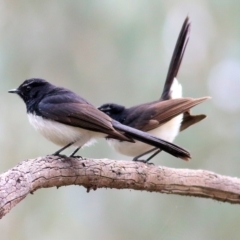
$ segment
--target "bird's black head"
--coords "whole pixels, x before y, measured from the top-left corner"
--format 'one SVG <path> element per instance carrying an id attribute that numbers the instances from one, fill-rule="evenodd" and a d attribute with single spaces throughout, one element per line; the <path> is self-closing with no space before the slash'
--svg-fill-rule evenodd
<path id="1" fill-rule="evenodd" d="M 124 121 L 123 116 L 124 116 L 125 108 L 124 106 L 112 103 L 109 103 L 101 105 L 98 109 L 108 115 L 112 118 L 120 122 Z"/>
<path id="2" fill-rule="evenodd" d="M 14 89 L 7 91 L 10 93 L 15 93 L 19 95 L 23 100 L 27 105 L 30 101 L 33 101 L 37 99 L 41 99 L 45 94 L 49 92 L 53 85 L 42 79 L 34 78 L 26 80 L 16 89 Z"/>

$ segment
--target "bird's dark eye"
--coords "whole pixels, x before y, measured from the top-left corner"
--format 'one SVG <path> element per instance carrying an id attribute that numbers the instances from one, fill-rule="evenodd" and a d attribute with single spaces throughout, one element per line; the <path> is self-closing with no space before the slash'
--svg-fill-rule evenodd
<path id="1" fill-rule="evenodd" d="M 29 86 L 27 86 L 26 89 L 26 91 L 30 91 L 31 87 Z"/>

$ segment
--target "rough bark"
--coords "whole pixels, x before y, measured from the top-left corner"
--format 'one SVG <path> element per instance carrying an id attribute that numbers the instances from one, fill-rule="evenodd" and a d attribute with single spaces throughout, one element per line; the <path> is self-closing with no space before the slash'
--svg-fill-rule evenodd
<path id="1" fill-rule="evenodd" d="M 63 158 L 52 156 L 47 156 L 23 161 L 13 168 L 0 175 L 0 218 L 10 211 L 16 204 L 25 198 L 28 194 L 33 192 L 40 188 L 57 187 L 71 185 L 78 185 L 86 187 L 88 191 L 100 188 L 130 189 L 154 192 L 209 198 L 224 202 L 235 203 L 240 203 L 240 179 L 231 177 L 224 176 L 211 172 L 203 170 L 176 169 L 129 161 L 117 161 L 105 159 L 89 159 Z"/>

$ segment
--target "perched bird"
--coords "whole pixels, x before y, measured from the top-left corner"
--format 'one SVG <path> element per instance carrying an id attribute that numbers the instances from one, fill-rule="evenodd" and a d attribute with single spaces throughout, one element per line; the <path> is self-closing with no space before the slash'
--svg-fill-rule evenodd
<path id="1" fill-rule="evenodd" d="M 147 132 L 155 136 L 170 142 L 172 142 L 179 132 L 184 130 L 190 126 L 204 119 L 207 116 L 202 114 L 198 115 L 191 115 L 189 109 L 208 99 L 210 97 L 205 97 L 197 99 L 193 99 L 187 98 L 186 104 L 183 104 L 182 99 L 182 87 L 178 82 L 176 78 L 189 39 L 190 27 L 189 17 L 187 17 L 184 22 L 177 41 L 171 60 L 162 94 L 159 100 L 157 101 L 142 104 L 128 108 L 119 104 L 109 103 L 101 105 L 99 109 L 114 119 L 125 125 Z M 144 161 L 147 162 L 162 150 L 154 148 L 141 142 L 133 144 L 129 142 L 122 142 L 111 138 L 108 143 L 116 150 L 124 155 L 133 156 L 133 160 L 138 161 L 140 157 L 152 152 L 154 153 Z M 175 99 L 178 106 L 173 107 L 170 99 Z"/>
<path id="2" fill-rule="evenodd" d="M 160 149 L 176 157 L 186 160 L 190 159 L 190 153 L 182 148 L 166 141 L 155 137 L 149 134 L 133 128 L 124 125 L 114 120 L 110 117 L 96 108 L 84 99 L 68 89 L 56 86 L 42 79 L 33 78 L 24 81 L 17 89 L 9 90 L 9 93 L 15 93 L 19 95 L 26 104 L 28 118 L 32 126 L 37 130 L 45 137 L 57 145 L 64 146 L 54 154 L 59 156 L 61 152 L 72 145 L 76 147 L 75 151 L 69 156 L 73 157 L 80 148 L 85 145 L 88 146 L 97 138 L 104 138 L 115 139 L 122 142 L 130 142 L 134 145 L 135 140 L 137 140 Z M 173 107 L 176 105 L 173 101 Z"/>

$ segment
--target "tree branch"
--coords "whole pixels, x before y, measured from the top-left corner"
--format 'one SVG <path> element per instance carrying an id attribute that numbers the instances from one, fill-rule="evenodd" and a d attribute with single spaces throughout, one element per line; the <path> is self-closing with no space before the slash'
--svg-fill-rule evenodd
<path id="1" fill-rule="evenodd" d="M 47 156 L 23 161 L 16 166 L 0 176 L 0 219 L 6 214 L 19 202 L 25 198 L 28 194 L 33 192 L 40 188 L 57 187 L 71 185 L 78 185 L 86 187 L 88 191 L 100 188 L 132 189 L 158 192 L 162 193 L 183 195 L 215 199 L 223 202 L 236 203 L 240 203 L 240 179 L 219 175 L 215 173 L 203 170 L 176 169 L 144 164 L 144 163 L 129 161 L 117 161 L 105 159 L 89 159 L 63 158 L 52 156 Z"/>

